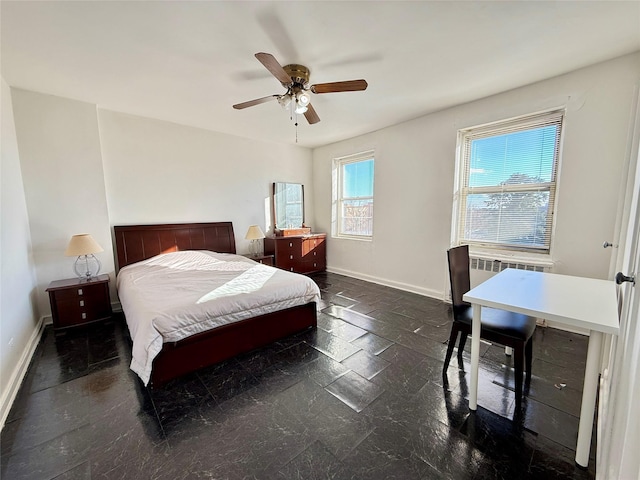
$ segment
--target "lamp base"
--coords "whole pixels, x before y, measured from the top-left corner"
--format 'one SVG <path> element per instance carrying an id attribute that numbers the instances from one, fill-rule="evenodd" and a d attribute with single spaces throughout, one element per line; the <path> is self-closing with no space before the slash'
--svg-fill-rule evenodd
<path id="1" fill-rule="evenodd" d="M 89 280 L 93 278 L 98 276 L 101 268 L 101 264 L 99 260 L 92 254 L 88 255 L 84 255 L 78 256 L 74 264 L 74 271 L 79 278 Z"/>
<path id="2" fill-rule="evenodd" d="M 259 247 L 257 238 L 250 241 L 250 255 L 253 257 L 257 257 L 259 254 Z"/>

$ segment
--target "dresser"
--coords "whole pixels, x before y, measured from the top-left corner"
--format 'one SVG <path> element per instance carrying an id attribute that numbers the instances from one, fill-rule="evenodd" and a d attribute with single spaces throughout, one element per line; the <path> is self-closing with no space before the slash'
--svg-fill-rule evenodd
<path id="1" fill-rule="evenodd" d="M 51 282 L 46 291 L 48 292 L 51 306 L 54 330 L 57 330 L 75 326 L 83 325 L 100 320 L 110 318 L 112 314 L 109 289 L 109 275 L 104 274 L 90 280 L 75 278 L 55 281 Z"/>
<path id="2" fill-rule="evenodd" d="M 326 270 L 326 233 L 313 233 L 313 234 L 294 236 L 269 236 L 264 239 L 264 250 L 266 255 L 274 255 L 274 265 L 279 268 L 298 273 L 302 273 L 306 274 Z"/>

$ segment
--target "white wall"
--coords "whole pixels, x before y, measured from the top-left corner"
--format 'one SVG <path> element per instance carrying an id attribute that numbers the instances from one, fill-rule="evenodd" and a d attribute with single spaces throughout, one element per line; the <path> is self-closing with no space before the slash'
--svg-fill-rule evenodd
<path id="1" fill-rule="evenodd" d="M 269 202 L 272 182 L 279 181 L 301 183 L 310 188 L 312 181 L 311 150 L 301 147 L 258 141 L 100 109 L 99 116 L 110 224 L 162 223 L 208 221 L 233 221 L 238 253 L 247 253 L 250 244 L 244 237 L 250 224 L 259 224 L 263 230 L 268 227 L 265 220 L 265 207 Z M 313 226 L 313 199 L 311 195 L 306 204 L 307 220 Z"/>
<path id="2" fill-rule="evenodd" d="M 602 249 L 602 242 L 614 237 L 619 191 L 626 183 L 621 179 L 628 142 L 634 87 L 640 77 L 640 54 L 636 53 L 548 80 L 429 115 L 366 135 L 313 150 L 316 228 L 330 232 L 331 216 L 331 166 L 333 158 L 372 148 L 376 149 L 374 224 L 374 240 L 367 242 L 330 238 L 328 242 L 328 268 L 332 270 L 442 298 L 448 289 L 445 250 L 450 247 L 457 130 L 561 106 L 567 108 L 552 257 L 555 272 L 599 278 L 607 278 L 611 249 Z"/>
<path id="3" fill-rule="evenodd" d="M 96 107 L 91 104 L 18 89 L 11 89 L 24 184 L 38 284 L 38 302 L 41 315 L 50 315 L 50 307 L 46 289 L 51 280 L 74 277 L 73 266 L 74 258 L 63 255 L 72 234 L 90 233 L 106 252 L 98 255 L 103 267 L 103 273 L 114 272 L 113 256 L 109 253 L 112 249 L 101 156 Z"/>
<path id="4" fill-rule="evenodd" d="M 23 376 L 38 338 L 38 317 L 35 304 L 36 281 L 35 270 L 32 257 L 29 224 L 13 115 L 10 90 L 4 79 L 0 79 L 1 85 L 0 101 L 1 115 L 1 133 L 0 206 L 1 214 L 0 239 L 0 427 L 3 423 Z"/>
<path id="5" fill-rule="evenodd" d="M 72 234 L 90 232 L 106 252 L 98 254 L 104 271 L 114 277 L 114 259 L 111 229 L 112 225 L 204 221 L 233 221 L 238 252 L 247 252 L 249 242 L 243 239 L 249 225 L 258 224 L 265 228 L 265 207 L 268 203 L 270 186 L 274 181 L 299 182 L 310 188 L 312 181 L 311 151 L 307 148 L 256 141 L 155 120 L 98 109 L 96 105 L 19 89 L 12 89 L 16 126 L 37 278 L 37 292 L 40 315 L 51 315 L 46 289 L 51 280 L 73 277 L 73 259 L 62 255 Z M 306 208 L 308 221 L 313 225 L 313 195 L 308 196 Z M 112 301 L 116 301 L 115 283 L 111 281 Z"/>

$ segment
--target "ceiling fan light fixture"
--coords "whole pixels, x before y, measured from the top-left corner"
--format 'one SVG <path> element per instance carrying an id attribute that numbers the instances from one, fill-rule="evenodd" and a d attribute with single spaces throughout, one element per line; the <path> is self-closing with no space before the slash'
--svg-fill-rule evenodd
<path id="1" fill-rule="evenodd" d="M 278 102 L 281 106 L 283 108 L 288 108 L 291 103 L 292 99 L 291 95 L 287 93 L 278 97 Z"/>
<path id="2" fill-rule="evenodd" d="M 307 91 L 302 90 L 296 93 L 296 101 L 298 105 L 305 107 L 310 103 L 310 97 Z"/>
<path id="3" fill-rule="evenodd" d="M 367 82 L 363 79 L 315 84 L 311 85 L 309 81 L 310 73 L 309 69 L 305 66 L 297 64 L 290 64 L 283 67 L 273 55 L 263 52 L 254 54 L 257 59 L 281 84 L 286 90 L 285 94 L 268 96 L 233 105 L 233 108 L 238 110 L 257 105 L 276 99 L 283 109 L 288 110 L 292 121 L 294 114 L 303 114 L 310 125 L 318 123 L 320 119 L 310 101 L 310 93 L 319 94 L 358 91 L 366 90 L 368 86 Z M 296 117 L 294 125 L 298 125 Z"/>

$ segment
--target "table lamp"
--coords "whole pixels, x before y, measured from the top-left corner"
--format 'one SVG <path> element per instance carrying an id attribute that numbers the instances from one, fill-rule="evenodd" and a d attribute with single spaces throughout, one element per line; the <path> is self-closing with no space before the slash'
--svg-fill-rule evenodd
<path id="1" fill-rule="evenodd" d="M 258 256 L 260 251 L 259 246 L 259 240 L 265 238 L 264 233 L 258 225 L 251 225 L 248 230 L 244 239 L 251 240 L 250 248 L 250 252 L 251 256 L 256 257 Z"/>
<path id="2" fill-rule="evenodd" d="M 95 257 L 94 253 L 102 252 L 103 248 L 96 242 L 90 234 L 79 234 L 72 236 L 65 253 L 66 256 L 77 256 L 74 266 L 74 270 L 78 277 L 88 280 L 95 276 L 97 276 L 101 268 L 101 262 Z"/>

